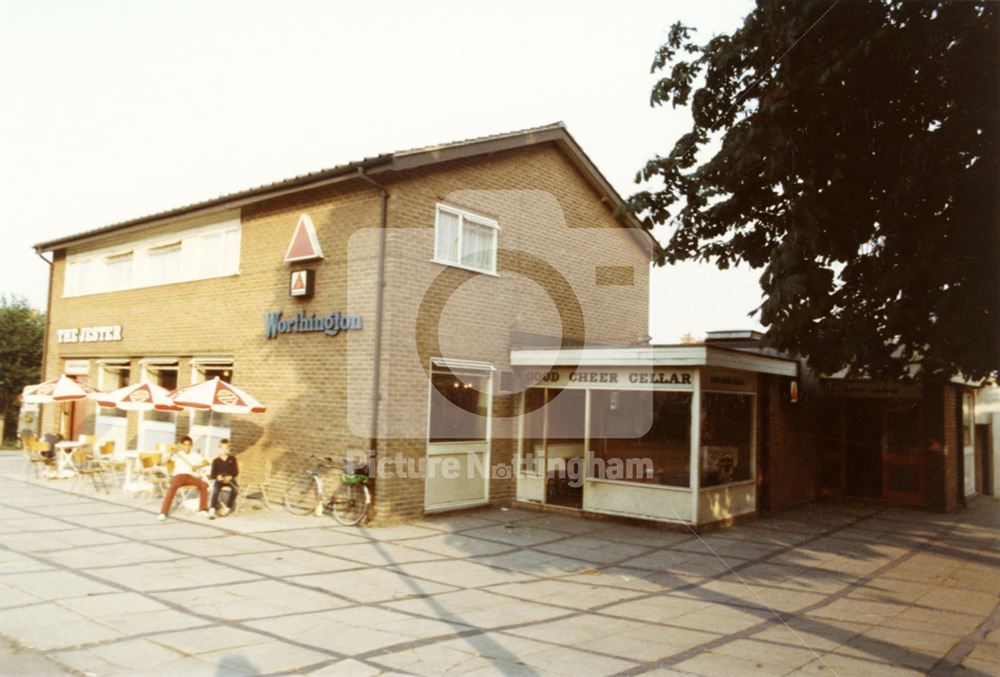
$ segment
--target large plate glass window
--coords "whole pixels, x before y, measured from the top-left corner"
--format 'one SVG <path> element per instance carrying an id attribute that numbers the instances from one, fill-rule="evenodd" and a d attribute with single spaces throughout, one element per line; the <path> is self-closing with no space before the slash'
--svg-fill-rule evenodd
<path id="1" fill-rule="evenodd" d="M 440 263 L 456 266 L 476 271 L 496 274 L 496 254 L 499 225 L 495 220 L 443 205 L 438 205 L 436 210 L 434 260 Z"/>
<path id="2" fill-rule="evenodd" d="M 611 391 L 591 390 L 591 421 L 590 442 L 596 462 L 590 470 L 605 472 L 604 478 L 682 487 L 690 487 L 690 460 L 691 394 L 680 392 L 647 391 Z"/>
<path id="3" fill-rule="evenodd" d="M 753 395 L 708 392 L 703 394 L 701 409 L 701 487 L 707 487 L 750 480 L 752 468 L 753 420 Z"/>
<path id="4" fill-rule="evenodd" d="M 231 438 L 231 415 L 212 411 L 192 410 L 190 414 L 190 431 L 197 447 L 206 456 L 216 456 L 220 440 Z M 218 377 L 222 382 L 233 383 L 234 374 L 233 360 L 229 358 L 193 358 L 192 363 L 192 383 L 198 383 Z"/>
<path id="5" fill-rule="evenodd" d="M 98 444 L 113 442 L 115 451 L 125 451 L 127 442 L 128 412 L 116 407 L 105 408 L 97 406 L 94 422 L 94 431 Z M 129 385 L 131 372 L 129 360 L 110 359 L 99 361 L 98 381 L 97 386 L 102 392 L 110 392 Z"/>
<path id="6" fill-rule="evenodd" d="M 139 429 L 139 439 L 140 451 L 156 451 L 158 446 L 176 443 L 176 413 L 156 410 L 155 409 L 141 413 Z M 177 360 L 155 358 L 142 361 L 142 381 L 153 383 L 169 391 L 176 390 L 178 383 L 178 364 Z"/>
<path id="7" fill-rule="evenodd" d="M 491 371 L 486 370 L 440 366 L 435 364 L 432 369 L 429 432 L 429 442 L 486 441 L 488 432 L 489 406 Z"/>
<path id="8" fill-rule="evenodd" d="M 101 372 L 98 387 L 103 392 L 109 393 L 126 386 L 130 384 L 130 365 L 128 361 L 109 361 L 101 362 Z M 127 411 L 116 407 L 107 408 L 98 406 L 98 416 L 127 417 Z"/>

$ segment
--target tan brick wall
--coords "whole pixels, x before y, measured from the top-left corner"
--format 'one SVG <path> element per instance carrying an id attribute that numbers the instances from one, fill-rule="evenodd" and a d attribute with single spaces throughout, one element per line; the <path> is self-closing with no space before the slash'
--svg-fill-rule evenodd
<path id="1" fill-rule="evenodd" d="M 367 448 L 366 429 L 347 422 L 368 421 L 374 334 L 377 251 L 374 238 L 354 237 L 378 228 L 380 202 L 373 186 L 357 181 L 304 192 L 243 208 L 240 275 L 105 294 L 62 298 L 65 252 L 55 255 L 47 377 L 58 375 L 66 358 L 130 358 L 133 382 L 138 380 L 140 358 L 177 357 L 180 386 L 191 382 L 191 357 L 233 356 L 234 382 L 270 406 L 266 415 L 232 416 L 233 440 L 245 474 L 259 472 L 265 457 L 273 460 L 279 481 L 307 463 L 308 453 L 340 455 L 346 450 Z M 605 343 L 631 342 L 646 336 L 648 321 L 648 264 L 642 249 L 625 235 L 618 251 L 595 250 L 583 228 L 599 227 L 625 234 L 599 197 L 553 144 L 457 162 L 398 177 L 388 183 L 390 232 L 414 228 L 433 232 L 435 202 L 443 200 L 499 217 L 499 247 L 543 255 L 542 260 L 555 263 L 582 306 L 582 316 L 568 313 L 570 334 Z M 424 361 L 412 359 L 432 342 L 413 333 L 421 301 L 438 273 L 459 286 L 449 300 L 433 293 L 424 307 L 441 310 L 441 350 L 507 368 L 510 330 L 557 334 L 560 330 L 558 307 L 573 306 L 569 297 L 548 294 L 535 282 L 515 273 L 485 276 L 432 263 L 433 244 L 415 250 L 390 237 L 387 253 L 383 345 L 380 455 L 400 451 L 416 459 L 424 456 L 428 393 Z M 289 266 L 282 259 L 300 213 L 312 216 L 326 259 L 318 266 L 315 298 L 297 301 L 287 296 Z M 283 309 L 287 318 L 301 308 L 324 314 L 337 310 L 364 315 L 365 328 L 330 338 L 315 333 L 282 335 L 268 342 L 263 331 L 264 312 Z M 422 514 L 425 495 L 421 481 L 385 479 L 376 488 L 378 518 L 388 520 Z M 124 340 L 114 343 L 56 344 L 56 328 L 122 324 Z M 510 401 L 497 397 L 493 462 L 510 462 L 514 444 L 503 439 Z M 597 286 L 594 265 L 623 265 L 635 267 L 632 285 Z M 515 491 L 511 479 L 491 481 L 491 498 L 508 501 Z M 202 218 L 155 228 L 163 232 L 212 221 Z M 58 428 L 57 412 L 46 406 L 45 429 Z M 139 416 L 130 412 L 129 440 L 134 444 Z M 178 415 L 178 436 L 187 430 L 188 413 Z M 547 268 L 522 268 L 543 281 Z M 148 235 L 144 232 L 115 238 L 122 242 Z M 93 405 L 85 405 L 87 421 L 93 425 Z M 556 218 L 564 220 L 569 227 L 552 227 Z M 94 362 L 90 378 L 98 380 Z"/>

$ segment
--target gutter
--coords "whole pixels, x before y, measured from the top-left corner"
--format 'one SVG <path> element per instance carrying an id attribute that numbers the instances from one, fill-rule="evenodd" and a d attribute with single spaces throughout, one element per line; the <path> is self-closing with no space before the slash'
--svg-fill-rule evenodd
<path id="1" fill-rule="evenodd" d="M 44 382 L 46 378 L 47 361 L 51 318 L 51 305 L 54 269 L 54 261 L 47 260 L 42 252 L 36 251 L 36 255 L 49 265 L 49 273 L 45 327 L 43 336 L 42 357 L 40 376 L 40 381 Z M 38 426 L 39 434 L 42 432 L 42 420 L 39 416 Z"/>
<path id="2" fill-rule="evenodd" d="M 378 263 L 376 285 L 375 314 L 375 329 L 373 355 L 371 403 L 371 420 L 368 446 L 369 462 L 369 471 L 373 465 L 378 466 L 376 461 L 379 429 L 380 380 L 382 345 L 383 305 L 385 282 L 385 263 L 387 220 L 387 210 L 389 194 L 385 187 L 365 173 L 364 167 L 358 167 L 357 176 L 375 187 L 380 196 L 380 212 L 379 235 L 377 259 Z M 370 482 L 378 474 L 369 472 Z"/>
<path id="3" fill-rule="evenodd" d="M 282 181 L 145 216 L 140 217 L 64 237 L 35 244 L 33 248 L 39 254 L 47 251 L 85 244 L 135 229 L 142 229 L 165 223 L 170 223 L 182 218 L 192 218 L 208 214 L 240 208 L 250 204 L 291 194 L 304 190 L 318 188 L 363 176 L 365 168 L 387 164 L 392 160 L 390 156 L 382 155 L 332 169 Z"/>

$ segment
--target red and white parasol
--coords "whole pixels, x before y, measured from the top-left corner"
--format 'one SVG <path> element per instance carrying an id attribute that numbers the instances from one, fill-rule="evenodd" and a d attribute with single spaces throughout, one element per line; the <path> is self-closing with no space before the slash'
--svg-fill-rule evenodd
<path id="1" fill-rule="evenodd" d="M 26 387 L 20 396 L 21 400 L 27 403 L 48 404 L 59 404 L 63 415 L 59 417 L 59 423 L 60 435 L 68 435 L 67 410 L 66 404 L 70 404 L 100 393 L 97 388 L 82 380 L 62 374 L 58 377 L 35 385 Z M 65 478 L 74 476 L 75 472 L 65 469 L 64 465 L 66 458 L 65 454 L 57 454 L 58 469 L 46 474 L 53 478 Z"/>
<path id="2" fill-rule="evenodd" d="M 181 407 L 177 406 L 171 399 L 167 390 L 153 383 L 139 383 L 123 387 L 109 393 L 90 396 L 102 407 L 117 408 L 128 411 L 149 411 L 154 409 L 162 411 L 180 411 Z"/>
<path id="3" fill-rule="evenodd" d="M 170 393 L 170 398 L 174 404 L 180 407 L 198 410 L 232 414 L 261 413 L 266 412 L 266 407 L 246 392 L 216 377 L 204 382 L 183 387 Z"/>
<path id="4" fill-rule="evenodd" d="M 70 402 L 84 399 L 93 394 L 100 394 L 97 388 L 82 380 L 60 374 L 58 378 L 49 380 L 39 384 L 26 387 L 20 397 L 24 402 L 45 404 L 50 403 Z"/>

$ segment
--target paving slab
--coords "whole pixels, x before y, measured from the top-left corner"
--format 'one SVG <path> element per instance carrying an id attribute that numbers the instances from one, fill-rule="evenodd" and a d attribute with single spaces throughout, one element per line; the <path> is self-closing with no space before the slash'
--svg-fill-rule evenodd
<path id="1" fill-rule="evenodd" d="M 295 517 L 280 510 L 250 510 L 212 522 L 179 509 L 167 522 L 157 523 L 155 501 L 137 501 L 116 491 L 95 496 L 87 484 L 26 479 L 0 456 L 0 672 L 109 675 L 394 674 L 548 675 L 613 674 L 818 674 L 823 675 L 1000 674 L 1000 501 L 973 501 L 967 510 L 946 516 L 869 506 L 823 503 L 701 534 L 521 509 L 492 509 L 426 517 L 415 524 L 345 529 L 326 517 Z"/>

